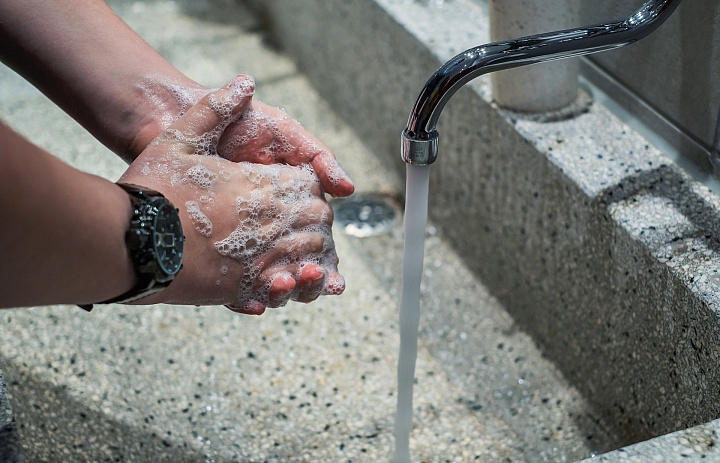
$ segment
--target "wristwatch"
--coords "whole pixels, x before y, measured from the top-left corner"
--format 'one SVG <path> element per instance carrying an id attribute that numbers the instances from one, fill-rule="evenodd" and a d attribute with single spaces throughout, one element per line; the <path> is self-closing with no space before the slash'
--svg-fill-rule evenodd
<path id="1" fill-rule="evenodd" d="M 135 185 L 118 183 L 118 185 L 128 192 L 131 199 L 132 211 L 129 228 L 125 236 L 125 242 L 137 275 L 137 284 L 127 292 L 119 296 L 99 303 L 99 304 L 126 303 L 138 300 L 160 291 L 168 286 L 182 266 L 185 236 L 184 238 L 178 209 L 159 192 Z M 88 311 L 92 310 L 93 304 L 79 306 Z"/>

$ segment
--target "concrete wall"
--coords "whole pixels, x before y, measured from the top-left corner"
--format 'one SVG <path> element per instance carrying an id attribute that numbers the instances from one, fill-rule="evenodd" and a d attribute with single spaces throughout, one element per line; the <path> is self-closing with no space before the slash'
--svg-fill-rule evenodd
<path id="1" fill-rule="evenodd" d="M 720 0 L 694 0 L 682 2 L 677 12 L 656 33 L 644 40 L 626 48 L 593 56 L 594 61 L 646 101 L 708 147 L 714 147 L 720 107 Z M 645 2 L 641 0 L 609 0 L 605 1 L 583 0 L 581 12 L 582 22 L 589 24 L 622 18 Z"/>

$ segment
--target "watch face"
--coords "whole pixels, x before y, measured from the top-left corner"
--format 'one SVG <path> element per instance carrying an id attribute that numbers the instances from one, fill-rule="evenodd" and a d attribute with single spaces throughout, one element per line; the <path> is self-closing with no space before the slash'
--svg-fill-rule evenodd
<path id="1" fill-rule="evenodd" d="M 154 234 L 154 245 L 158 263 L 163 271 L 169 275 L 173 275 L 177 273 L 181 266 L 183 258 L 184 239 L 180 219 L 178 214 L 175 208 L 168 204 L 163 204 L 159 209 L 155 219 Z"/>

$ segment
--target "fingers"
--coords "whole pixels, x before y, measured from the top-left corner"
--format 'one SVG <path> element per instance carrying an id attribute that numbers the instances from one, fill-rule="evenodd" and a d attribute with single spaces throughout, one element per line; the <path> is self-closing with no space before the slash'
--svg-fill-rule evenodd
<path id="1" fill-rule="evenodd" d="M 327 277 L 328 271 L 324 270 L 320 265 L 313 263 L 305 264 L 292 264 L 285 266 L 279 271 L 275 268 L 269 269 L 266 273 L 270 275 L 264 278 L 270 279 L 267 307 L 281 307 L 287 304 L 288 301 L 293 300 L 304 303 L 312 302 L 327 291 Z"/>
<path id="2" fill-rule="evenodd" d="M 222 136 L 218 145 L 218 153 L 223 157 L 235 162 L 243 161 L 264 164 L 283 163 L 295 166 L 305 164 L 311 165 L 325 191 L 333 196 L 344 197 L 351 195 L 355 189 L 353 183 L 339 165 L 332 151 L 294 121 L 283 111 L 255 100 L 247 109 L 239 119 L 228 128 Z"/>
<path id="3" fill-rule="evenodd" d="M 354 191 L 354 184 L 340 166 L 331 150 L 316 138 L 293 121 L 285 121 L 278 127 L 282 135 L 293 149 L 278 150 L 279 160 L 291 165 L 310 164 L 324 189 L 327 193 L 335 197 L 345 197 L 351 195 Z"/>
<path id="4" fill-rule="evenodd" d="M 294 230 L 300 230 L 313 225 L 327 226 L 328 234 L 331 233 L 330 228 L 332 225 L 334 217 L 334 212 L 331 206 L 323 199 L 318 198 L 318 199 L 309 204 L 302 215 L 298 216 L 292 225 Z"/>
<path id="5" fill-rule="evenodd" d="M 327 193 L 335 197 L 346 197 L 351 195 L 354 191 L 354 184 L 342 169 L 333 155 L 327 152 L 317 154 L 313 159 L 311 164 L 323 187 Z"/>
<path id="6" fill-rule="evenodd" d="M 339 295 L 343 293 L 345 288 L 345 280 L 340 274 L 336 272 L 328 277 L 326 285 L 323 294 L 328 295 Z"/>
<path id="7" fill-rule="evenodd" d="M 260 273 L 262 273 L 273 265 L 279 262 L 297 262 L 308 256 L 319 254 L 323 251 L 325 245 L 325 241 L 323 236 L 317 233 L 304 232 L 294 233 L 279 240 L 272 250 L 261 256 L 256 265 Z"/>
<path id="8" fill-rule="evenodd" d="M 268 292 L 268 307 L 282 307 L 289 301 L 296 287 L 296 282 L 292 275 L 288 272 L 281 272 L 275 276 L 270 284 Z"/>
<path id="9" fill-rule="evenodd" d="M 300 272 L 298 284 L 298 295 L 296 301 L 304 303 L 308 303 L 313 301 L 321 295 L 324 289 L 326 273 L 321 267 L 316 264 L 308 264 L 303 267 Z"/>
<path id="10" fill-rule="evenodd" d="M 345 290 L 345 279 L 336 271 L 329 271 L 324 269 L 317 264 L 310 263 L 299 266 L 290 265 L 284 270 L 270 269 L 266 273 L 271 274 L 264 278 L 270 281 L 266 296 L 260 295 L 243 303 L 227 305 L 225 306 L 234 312 L 251 315 L 260 315 L 264 313 L 267 307 L 275 308 L 284 306 L 291 300 L 306 303 L 312 302 L 322 295 L 339 295 Z M 296 274 L 293 275 L 289 269 Z"/>
<path id="11" fill-rule="evenodd" d="M 236 202 L 239 220 L 248 224 L 245 226 L 259 225 L 263 226 L 261 235 L 272 241 L 284 233 L 296 232 L 312 226 L 317 231 L 323 230 L 331 236 L 331 228 L 334 218 L 334 212 L 332 208 L 321 194 L 321 188 L 319 184 L 308 185 L 282 181 L 277 184 L 271 185 L 260 184 L 262 188 L 267 188 L 267 192 L 254 198 L 252 203 L 242 198 Z"/>
<path id="12" fill-rule="evenodd" d="M 255 300 L 251 300 L 241 306 L 231 305 L 225 305 L 225 307 L 234 312 L 243 314 L 252 315 L 261 315 L 265 312 L 266 306 L 262 302 Z"/>
<path id="13" fill-rule="evenodd" d="M 250 103 L 255 89 L 254 81 L 251 77 L 242 75 L 236 77 L 227 85 L 207 95 L 194 105 L 181 117 L 166 129 L 160 137 L 162 139 L 181 142 L 182 147 L 179 151 L 184 154 L 198 154 L 198 150 L 215 150 L 220 135 L 225 128 L 238 117 Z M 212 151 L 206 154 L 214 154 Z"/>

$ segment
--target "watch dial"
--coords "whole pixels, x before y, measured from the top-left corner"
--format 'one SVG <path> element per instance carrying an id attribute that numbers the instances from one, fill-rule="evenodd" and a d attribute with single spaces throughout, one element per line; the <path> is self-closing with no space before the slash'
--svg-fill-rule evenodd
<path id="1" fill-rule="evenodd" d="M 170 275 L 176 274 L 179 270 L 181 266 L 183 258 L 184 239 L 180 219 L 176 209 L 168 204 L 161 206 L 155 219 L 155 247 L 157 259 L 163 271 Z"/>

